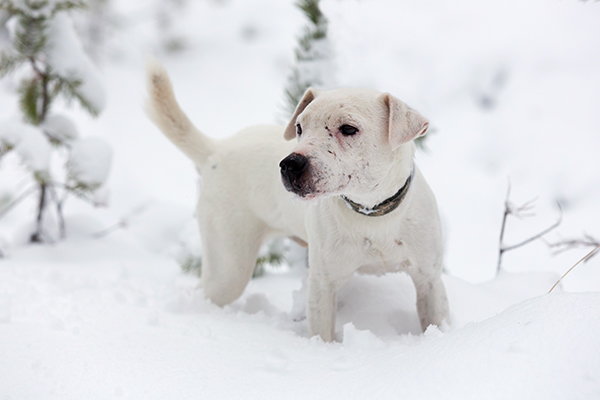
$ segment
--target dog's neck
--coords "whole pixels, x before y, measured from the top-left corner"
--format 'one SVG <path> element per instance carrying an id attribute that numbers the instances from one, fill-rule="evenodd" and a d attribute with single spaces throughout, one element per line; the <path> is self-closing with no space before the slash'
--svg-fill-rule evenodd
<path id="1" fill-rule="evenodd" d="M 413 163 L 411 172 L 404 184 L 395 194 L 378 204 L 372 207 L 367 207 L 353 201 L 342 195 L 341 197 L 349 208 L 360 214 L 373 217 L 386 215 L 398 208 L 406 196 L 409 190 L 415 174 L 415 164 Z"/>
<path id="2" fill-rule="evenodd" d="M 370 181 L 371 187 L 367 188 L 363 187 L 359 190 L 346 191 L 346 193 L 341 193 L 340 198 L 345 204 L 339 203 L 342 207 L 347 206 L 356 211 L 362 214 L 374 216 L 381 215 L 385 215 L 397 208 L 404 198 L 401 195 L 405 186 L 407 192 L 411 184 L 405 185 L 409 178 L 412 183 L 415 180 L 411 177 L 415 172 L 414 157 L 415 147 L 412 141 L 398 147 L 390 158 L 384 159 L 377 165 L 371 164 L 375 169 L 380 177 L 378 181 Z M 376 211 L 380 209 L 388 209 L 388 212 Z M 352 207 L 353 202 L 357 207 Z"/>

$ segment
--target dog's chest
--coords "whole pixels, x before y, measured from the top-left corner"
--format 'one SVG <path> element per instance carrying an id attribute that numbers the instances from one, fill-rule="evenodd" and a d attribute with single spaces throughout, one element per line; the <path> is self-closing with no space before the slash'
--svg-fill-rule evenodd
<path id="1" fill-rule="evenodd" d="M 406 245 L 400 234 L 392 234 L 388 235 L 364 235 L 359 245 L 362 251 L 360 271 L 373 274 L 381 274 L 405 270 L 409 265 L 407 255 Z"/>

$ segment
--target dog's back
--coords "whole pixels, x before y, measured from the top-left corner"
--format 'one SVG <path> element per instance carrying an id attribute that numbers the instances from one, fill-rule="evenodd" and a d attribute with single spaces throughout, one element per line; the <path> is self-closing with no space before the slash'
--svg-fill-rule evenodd
<path id="1" fill-rule="evenodd" d="M 285 191 L 281 181 L 278 164 L 290 151 L 294 144 L 283 139 L 284 127 L 273 125 L 260 125 L 247 128 L 236 134 L 225 139 L 215 140 L 205 135 L 195 127 L 177 103 L 167 72 L 157 60 L 151 59 L 146 63 L 149 97 L 145 107 L 149 117 L 172 142 L 195 163 L 203 178 L 203 188 L 210 188 L 202 191 L 197 212 L 200 214 L 222 208 L 224 213 L 236 213 L 251 214 L 266 225 L 270 232 L 296 236 L 305 241 L 304 216 L 306 205 L 300 202 L 292 202 L 293 195 Z"/>

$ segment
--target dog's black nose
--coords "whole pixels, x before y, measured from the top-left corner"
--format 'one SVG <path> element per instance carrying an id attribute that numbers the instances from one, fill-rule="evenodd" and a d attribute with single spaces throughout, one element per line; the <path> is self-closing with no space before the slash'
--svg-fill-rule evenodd
<path id="1" fill-rule="evenodd" d="M 296 153 L 292 153 L 281 161 L 279 165 L 281 170 L 281 174 L 285 184 L 288 189 L 292 188 L 297 190 L 300 189 L 298 179 L 307 168 L 309 162 L 308 158 L 300 154 Z"/>

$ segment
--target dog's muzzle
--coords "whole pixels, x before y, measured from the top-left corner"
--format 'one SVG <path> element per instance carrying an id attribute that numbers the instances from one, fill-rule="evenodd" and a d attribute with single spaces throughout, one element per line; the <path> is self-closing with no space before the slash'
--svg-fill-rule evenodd
<path id="1" fill-rule="evenodd" d="M 308 168 L 309 162 L 309 158 L 297 153 L 292 153 L 281 161 L 279 165 L 282 179 L 284 185 L 287 190 L 301 196 L 305 196 L 308 192 L 306 186 L 302 184 L 302 177 Z"/>

